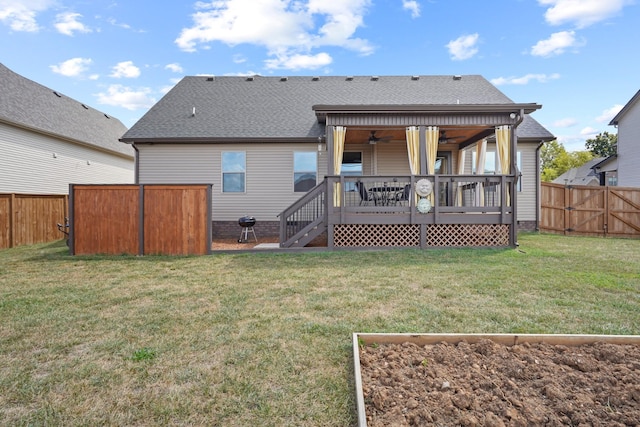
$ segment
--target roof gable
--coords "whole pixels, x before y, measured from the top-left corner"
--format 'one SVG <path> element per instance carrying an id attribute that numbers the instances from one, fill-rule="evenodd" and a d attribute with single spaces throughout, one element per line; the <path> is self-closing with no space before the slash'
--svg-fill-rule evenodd
<path id="1" fill-rule="evenodd" d="M 631 99 L 610 122 L 609 125 L 616 126 L 617 126 L 619 122 L 626 113 L 633 108 L 636 103 L 640 100 L 640 89 Z"/>
<path id="2" fill-rule="evenodd" d="M 14 72 L 0 63 L 0 84 L 2 91 L 0 98 L 0 120 L 10 124 L 94 147 L 100 149 L 133 157 L 133 151 L 131 147 L 117 140 L 126 132 L 127 128 L 118 120 L 88 106 L 28 79 Z"/>
<path id="3" fill-rule="evenodd" d="M 517 105 L 483 77 L 476 75 L 450 76 L 392 76 L 368 77 L 364 76 L 280 77 L 213 77 L 189 76 L 184 78 L 143 116 L 123 137 L 123 141 L 131 142 L 147 140 L 223 140 L 314 139 L 324 134 L 324 130 L 313 110 L 313 106 L 324 105 L 377 106 L 454 105 Z"/>

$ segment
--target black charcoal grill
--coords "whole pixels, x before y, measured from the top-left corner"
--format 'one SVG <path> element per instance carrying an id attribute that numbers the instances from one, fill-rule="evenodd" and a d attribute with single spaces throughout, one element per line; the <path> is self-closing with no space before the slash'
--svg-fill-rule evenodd
<path id="1" fill-rule="evenodd" d="M 249 234 L 252 234 L 255 241 L 257 242 L 257 238 L 255 233 L 254 228 L 256 221 L 255 217 L 246 215 L 238 219 L 238 224 L 242 227 L 242 231 L 238 240 L 239 243 L 247 243 Z"/>

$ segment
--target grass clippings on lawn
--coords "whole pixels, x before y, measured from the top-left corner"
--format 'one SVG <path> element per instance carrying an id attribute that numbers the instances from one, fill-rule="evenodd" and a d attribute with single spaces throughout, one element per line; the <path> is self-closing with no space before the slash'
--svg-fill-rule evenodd
<path id="1" fill-rule="evenodd" d="M 638 334 L 640 322 L 640 241 L 522 234 L 519 249 L 487 250 L 396 250 L 369 252 L 258 253 L 218 254 L 200 257 L 72 257 L 62 242 L 0 251 L 0 425 L 108 425 L 343 426 L 356 424 L 351 337 L 352 332 L 381 332 Z"/>

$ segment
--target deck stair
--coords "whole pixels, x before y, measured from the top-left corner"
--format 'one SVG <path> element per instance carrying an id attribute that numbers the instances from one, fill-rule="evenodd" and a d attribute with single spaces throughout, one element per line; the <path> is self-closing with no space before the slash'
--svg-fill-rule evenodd
<path id="1" fill-rule="evenodd" d="M 327 215 L 326 211 L 327 183 L 323 181 L 300 198 L 280 214 L 280 247 L 284 248 L 303 247 L 327 231 Z"/>

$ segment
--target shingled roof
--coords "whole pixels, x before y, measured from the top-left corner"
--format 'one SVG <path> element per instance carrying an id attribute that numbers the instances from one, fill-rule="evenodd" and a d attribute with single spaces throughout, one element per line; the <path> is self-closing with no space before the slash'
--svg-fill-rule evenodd
<path id="1" fill-rule="evenodd" d="M 131 146 L 119 142 L 119 138 L 127 131 L 126 127 L 117 119 L 15 73 L 4 65 L 0 63 L 0 85 L 2 92 L 0 99 L 0 121 L 23 128 L 90 146 L 103 150 L 133 157 L 134 153 Z"/>
<path id="2" fill-rule="evenodd" d="M 533 139 L 541 141 L 549 141 L 555 139 L 555 136 L 544 127 L 532 117 L 528 115 L 525 115 L 522 121 L 517 128 L 517 134 L 518 138 L 523 139 Z"/>
<path id="3" fill-rule="evenodd" d="M 184 78 L 143 116 L 120 140 L 127 142 L 184 142 L 274 140 L 304 140 L 315 139 L 324 134 L 324 127 L 313 110 L 313 106 L 344 106 L 369 108 L 376 106 L 398 107 L 452 105 L 460 106 L 521 105 L 515 103 L 480 75 L 448 76 L 355 76 L 287 77 L 221 77 L 189 76 Z"/>

